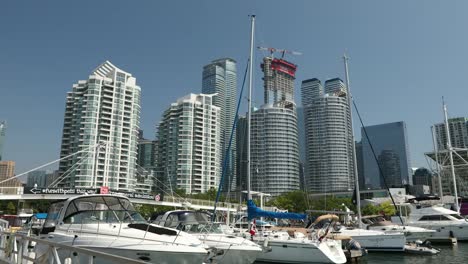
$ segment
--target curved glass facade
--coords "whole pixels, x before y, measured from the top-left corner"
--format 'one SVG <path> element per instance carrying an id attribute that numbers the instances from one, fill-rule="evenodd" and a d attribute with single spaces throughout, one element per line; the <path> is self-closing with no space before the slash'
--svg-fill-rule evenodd
<path id="1" fill-rule="evenodd" d="M 271 194 L 273 196 L 277 196 L 282 193 L 297 190 L 299 189 L 299 157 L 297 119 L 295 110 L 270 105 L 266 105 L 252 114 L 251 141 L 251 173 L 252 177 L 251 186 L 252 190 Z"/>

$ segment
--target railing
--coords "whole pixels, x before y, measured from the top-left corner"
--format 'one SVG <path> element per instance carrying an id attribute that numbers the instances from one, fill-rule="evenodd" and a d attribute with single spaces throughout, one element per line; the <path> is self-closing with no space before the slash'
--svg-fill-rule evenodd
<path id="1" fill-rule="evenodd" d="M 95 259 L 98 258 L 114 263 L 144 264 L 148 262 L 141 261 L 119 256 L 109 254 L 79 247 L 70 246 L 44 240 L 36 237 L 32 237 L 25 234 L 0 230 L 0 263 L 21 264 L 29 264 L 38 263 L 38 258 L 45 258 L 49 264 L 63 264 L 84 263 L 93 264 Z M 46 245 L 47 249 L 43 255 L 37 257 L 35 249 L 39 245 Z M 70 252 L 70 257 L 62 259 L 59 256 L 58 249 L 68 251 Z M 83 263 L 83 259 L 88 260 Z"/>
<path id="2" fill-rule="evenodd" d="M 213 207 L 215 203 L 215 201 L 189 198 L 178 197 L 172 196 L 167 196 L 167 194 L 164 198 L 165 201 L 170 202 L 174 201 L 174 202 L 183 204 L 186 203 L 190 203 L 191 205 L 206 206 Z M 219 206 L 233 209 L 237 209 L 239 207 L 238 203 L 219 202 Z"/>

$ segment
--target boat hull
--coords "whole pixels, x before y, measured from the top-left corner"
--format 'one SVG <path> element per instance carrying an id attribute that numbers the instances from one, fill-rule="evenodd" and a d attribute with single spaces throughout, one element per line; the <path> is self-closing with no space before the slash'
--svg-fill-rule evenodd
<path id="1" fill-rule="evenodd" d="M 208 252 L 202 246 L 198 245 L 193 246 L 189 245 L 156 241 L 152 240 L 136 239 L 125 237 L 117 237 L 101 235 L 98 236 L 81 234 L 74 237 L 64 233 L 55 233 L 43 238 L 49 241 L 65 245 L 78 247 L 97 251 L 113 255 L 125 257 L 137 260 L 141 260 L 150 263 L 159 263 L 166 264 L 175 263 L 179 264 L 200 263 L 205 262 L 208 256 Z M 70 250 L 60 249 L 57 251 L 62 262 L 65 258 L 72 257 L 76 263 L 89 263 L 89 256 L 85 255 L 80 255 L 74 256 Z M 47 255 L 48 246 L 37 245 L 35 249 L 37 256 Z M 111 264 L 113 261 L 97 257 L 95 263 L 104 264 Z"/>
<path id="2" fill-rule="evenodd" d="M 307 240 L 302 242 L 282 241 L 276 241 L 272 240 L 268 242 L 268 248 L 272 250 L 266 250 L 258 256 L 257 261 L 277 263 L 346 263 L 346 258 L 339 243 L 332 240 L 316 243 L 306 242 Z"/>
<path id="3" fill-rule="evenodd" d="M 369 251 L 403 251 L 406 243 L 406 239 L 404 233 L 388 234 L 383 232 L 367 230 L 351 229 L 353 230 L 345 230 L 338 232 L 333 232 L 333 234 L 348 236 L 360 243 L 361 247 Z"/>

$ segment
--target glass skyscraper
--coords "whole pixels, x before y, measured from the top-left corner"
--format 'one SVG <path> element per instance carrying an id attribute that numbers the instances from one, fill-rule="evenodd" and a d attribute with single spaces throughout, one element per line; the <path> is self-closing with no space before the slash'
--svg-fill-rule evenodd
<path id="1" fill-rule="evenodd" d="M 79 153 L 60 162 L 58 183 L 60 187 L 94 187 L 107 186 L 114 190 L 129 191 L 134 191 L 136 178 L 137 141 L 141 108 L 140 103 L 141 89 L 136 83 L 136 78 L 130 74 L 118 68 L 108 61 L 106 61 L 95 69 L 87 80 L 82 80 L 73 85 L 73 90 L 67 94 L 60 158 Z"/>
<path id="2" fill-rule="evenodd" d="M 216 60 L 203 67 L 202 84 L 202 93 L 207 94 L 218 94 L 213 97 L 213 104 L 220 108 L 221 137 L 220 152 L 222 153 L 221 166 L 224 166 L 224 162 L 229 143 L 231 132 L 235 117 L 237 97 L 237 76 L 236 61 L 229 58 L 225 58 Z M 229 162 L 225 171 L 223 191 L 234 191 L 236 187 L 236 136 L 233 135 L 229 156 Z"/>
<path id="3" fill-rule="evenodd" d="M 396 122 L 364 127 L 370 139 L 368 140 L 363 129 L 361 129 L 363 165 L 364 169 L 365 185 L 371 188 L 385 188 L 384 177 L 387 183 L 388 187 L 400 187 L 412 183 L 410 168 L 409 150 L 407 136 L 406 125 L 404 121 Z M 371 150 L 369 140 L 372 145 L 382 170 L 382 174 L 380 173 L 379 168 Z"/>

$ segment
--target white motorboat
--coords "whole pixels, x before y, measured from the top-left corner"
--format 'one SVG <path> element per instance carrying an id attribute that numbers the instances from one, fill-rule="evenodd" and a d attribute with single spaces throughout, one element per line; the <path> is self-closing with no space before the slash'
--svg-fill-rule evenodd
<path id="1" fill-rule="evenodd" d="M 359 228 L 340 226 L 337 222 L 339 218 L 335 215 L 322 215 L 315 220 L 311 227 L 322 237 L 328 234 L 331 238 L 340 239 L 346 239 L 351 238 L 356 241 L 365 249 L 369 251 L 403 251 L 406 243 L 406 239 L 404 234 L 400 232 L 388 233 L 381 231 L 361 229 Z M 327 230 L 326 234 L 320 234 L 321 230 Z M 321 227 L 321 229 L 317 229 L 317 227 Z"/>
<path id="2" fill-rule="evenodd" d="M 404 213 L 405 217 L 402 217 L 405 225 L 409 225 L 423 228 L 432 229 L 436 231 L 430 235 L 429 240 L 433 240 L 455 238 L 461 241 L 468 241 L 468 223 L 466 219 L 460 216 L 458 212 L 444 208 L 440 205 L 422 204 L 404 204 L 407 206 L 399 205 L 403 208 L 411 208 Z M 396 217 L 392 217 L 392 222 L 400 223 L 400 220 Z"/>
<path id="3" fill-rule="evenodd" d="M 385 232 L 385 233 L 389 234 L 398 233 L 403 233 L 406 237 L 406 242 L 413 242 L 419 240 L 424 241 L 428 239 L 432 234 L 436 232 L 435 230 L 412 226 L 405 226 L 399 225 L 387 220 L 381 215 L 375 215 L 373 216 L 368 216 L 362 217 L 363 227 L 364 225 L 365 229 Z"/>
<path id="4" fill-rule="evenodd" d="M 399 232 L 391 233 L 386 233 L 381 231 L 369 230 L 355 228 L 341 227 L 340 229 L 331 231 L 332 238 L 335 236 L 339 236 L 350 237 L 356 241 L 365 249 L 369 251 L 404 251 L 406 240 L 405 235 Z"/>
<path id="5" fill-rule="evenodd" d="M 81 247 L 115 255 L 141 260 L 151 263 L 179 263 L 184 264 L 205 262 L 208 255 L 205 245 L 197 238 L 185 232 L 152 224 L 148 224 L 134 208 L 130 201 L 125 197 L 114 195 L 87 195 L 74 197 L 64 201 L 55 202 L 50 206 L 47 218 L 41 231 L 40 238 L 66 245 Z M 48 247 L 37 246 L 35 250 L 38 257 L 42 256 L 47 257 L 46 251 Z M 61 259 L 72 256 L 72 252 L 68 250 L 59 250 L 59 255 Z M 104 264 L 111 263 L 96 257 L 95 263 Z M 79 263 L 87 263 L 87 259 L 77 257 Z"/>
<path id="6" fill-rule="evenodd" d="M 342 249 L 341 241 L 326 238 L 320 241 L 317 237 L 307 236 L 299 232 L 273 231 L 261 231 L 252 237 L 253 241 L 264 247 L 263 252 L 257 257 L 257 261 L 275 263 L 346 263 L 346 257 Z M 247 237 L 251 237 L 247 232 L 240 235 Z"/>
<path id="7" fill-rule="evenodd" d="M 258 255 L 262 252 L 262 248 L 255 243 L 247 239 L 229 234 L 225 234 L 222 229 L 223 224 L 209 221 L 210 217 L 207 213 L 194 211 L 180 210 L 166 212 L 157 216 L 153 223 L 163 226 L 177 229 L 185 231 L 195 236 L 212 249 L 213 255 L 212 260 L 217 263 L 252 263 L 256 260 Z"/>
<path id="8" fill-rule="evenodd" d="M 405 253 L 423 255 L 435 255 L 440 253 L 440 249 L 435 248 L 429 245 L 430 246 L 427 246 L 423 245 L 419 240 L 418 242 L 408 243 L 405 247 Z"/>

